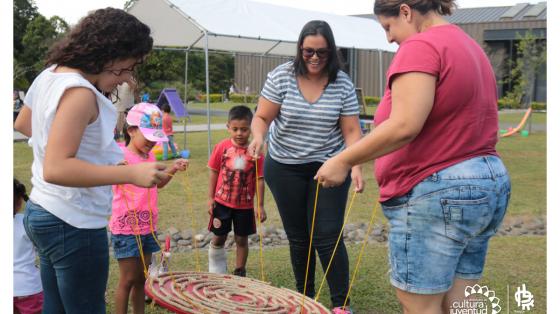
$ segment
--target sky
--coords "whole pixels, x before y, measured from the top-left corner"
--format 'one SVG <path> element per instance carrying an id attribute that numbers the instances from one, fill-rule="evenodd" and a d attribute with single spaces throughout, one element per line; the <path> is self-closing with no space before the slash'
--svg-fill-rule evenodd
<path id="1" fill-rule="evenodd" d="M 34 0 L 40 13 L 48 18 L 54 15 L 60 16 L 70 24 L 74 24 L 82 17 L 86 15 L 90 10 L 107 7 L 123 8 L 125 0 Z M 264 2 L 273 4 L 310 10 L 344 15 L 372 13 L 373 0 L 254 0 L 252 1 Z M 542 0 L 457 0 L 459 8 L 491 6 L 507 6 L 522 2 L 527 3 L 536 3 L 544 1 Z"/>

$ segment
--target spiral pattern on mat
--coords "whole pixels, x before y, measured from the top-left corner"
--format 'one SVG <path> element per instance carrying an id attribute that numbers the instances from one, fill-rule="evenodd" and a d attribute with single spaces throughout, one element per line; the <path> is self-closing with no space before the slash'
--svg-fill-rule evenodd
<path id="1" fill-rule="evenodd" d="M 161 274 L 156 277 L 149 277 L 145 287 L 146 293 L 158 304 L 177 313 L 187 314 L 202 313 L 218 313 L 222 314 L 231 313 L 272 313 L 277 314 L 284 313 L 327 314 L 331 312 L 319 303 L 310 298 L 305 298 L 303 312 L 301 309 L 302 295 L 289 289 L 274 287 L 267 283 L 250 278 L 230 275 L 195 272 L 174 272 Z"/>

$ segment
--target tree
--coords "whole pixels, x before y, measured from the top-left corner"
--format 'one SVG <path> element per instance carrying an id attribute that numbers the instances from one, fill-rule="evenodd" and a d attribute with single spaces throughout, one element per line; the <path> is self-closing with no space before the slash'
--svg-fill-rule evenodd
<path id="1" fill-rule="evenodd" d="M 43 15 L 36 13 L 31 20 L 27 22 L 25 30 L 18 43 L 20 50 L 16 52 L 14 47 L 14 87 L 17 89 L 27 89 L 30 83 L 39 72 L 44 68 L 44 64 L 47 51 L 52 44 L 69 30 L 68 23 L 58 16 L 54 16 L 47 20 Z M 32 1 L 29 7 L 32 7 Z M 16 37 L 14 33 L 14 41 Z"/>
<path id="2" fill-rule="evenodd" d="M 39 14 L 33 0 L 14 0 L 13 13 L 13 22 L 14 28 L 13 32 L 14 40 L 14 55 L 16 56 L 23 52 L 23 47 L 22 40 L 25 34 L 28 23 L 32 21 Z"/>
<path id="3" fill-rule="evenodd" d="M 519 41 L 516 43 L 517 55 L 513 60 L 511 64 L 512 68 L 510 76 L 506 80 L 506 82 L 512 82 L 513 86 L 512 90 L 507 93 L 505 97 L 508 102 L 522 104 L 522 108 L 527 108 L 532 105 L 536 74 L 544 69 L 543 65 L 546 64 L 546 40 L 539 39 L 533 34 L 532 30 L 527 30 L 523 36 L 518 34 Z"/>
<path id="4" fill-rule="evenodd" d="M 174 87 L 180 90 L 180 96 L 184 93 L 185 51 L 159 50 L 156 49 L 151 52 L 142 65 L 138 67 L 138 74 L 139 88 L 148 92 L 152 95 L 158 94 L 162 87 Z M 211 93 L 219 93 L 228 89 L 234 73 L 234 61 L 232 56 L 228 54 L 216 53 L 211 53 L 209 57 L 210 89 Z M 193 95 L 206 89 L 205 76 L 205 68 L 204 53 L 199 51 L 194 51 L 189 53 L 189 67 L 188 71 L 189 91 L 189 95 Z"/>

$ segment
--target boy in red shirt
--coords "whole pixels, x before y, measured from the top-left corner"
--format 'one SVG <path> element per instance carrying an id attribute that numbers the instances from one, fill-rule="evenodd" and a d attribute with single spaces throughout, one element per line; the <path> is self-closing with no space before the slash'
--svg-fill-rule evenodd
<path id="1" fill-rule="evenodd" d="M 258 164 L 255 168 L 255 161 L 247 152 L 248 142 L 251 132 L 250 127 L 253 114 L 247 106 L 235 106 L 230 109 L 227 126 L 230 137 L 217 144 L 213 151 L 208 164 L 210 171 L 208 202 L 208 211 L 210 218 L 208 228 L 214 235 L 209 247 L 209 273 L 227 273 L 227 261 L 224 245 L 233 223 L 236 246 L 236 266 L 233 275 L 246 276 L 245 267 L 248 255 L 248 236 L 256 232 L 254 202 L 256 184 L 258 184 L 260 217 L 261 222 L 266 221 L 266 214 L 263 208 L 264 189 L 263 170 L 264 156 L 260 155 L 257 160 Z M 258 183 L 255 174 L 256 167 L 258 171 Z"/>

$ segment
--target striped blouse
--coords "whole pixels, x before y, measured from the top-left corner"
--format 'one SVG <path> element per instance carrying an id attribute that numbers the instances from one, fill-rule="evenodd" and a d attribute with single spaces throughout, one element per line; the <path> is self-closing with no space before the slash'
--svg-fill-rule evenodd
<path id="1" fill-rule="evenodd" d="M 279 113 L 271 125 L 269 131 L 268 152 L 273 159 L 279 162 L 287 164 L 300 164 L 312 162 L 323 162 L 343 150 L 345 146 L 339 122 L 341 116 L 359 115 L 359 107 L 354 86 L 349 76 L 340 70 L 334 83 L 330 83 L 316 102 L 310 103 L 304 99 L 298 85 L 293 69 L 293 63 L 290 61 L 279 66 L 269 73 L 261 93 L 261 95 L 270 101 L 281 106 Z"/>

